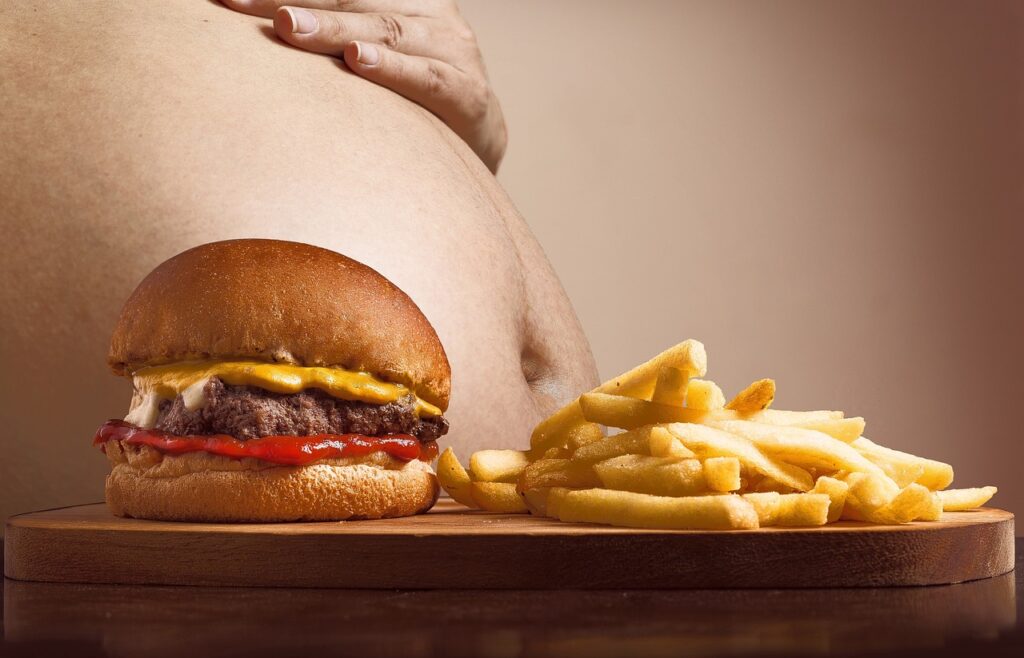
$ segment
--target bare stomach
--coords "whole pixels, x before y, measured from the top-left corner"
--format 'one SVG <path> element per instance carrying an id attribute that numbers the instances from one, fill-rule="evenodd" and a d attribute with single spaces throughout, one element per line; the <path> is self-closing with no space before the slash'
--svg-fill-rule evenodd
<path id="1" fill-rule="evenodd" d="M 100 491 L 104 460 L 86 454 L 92 430 L 104 419 L 125 413 L 129 389 L 105 370 L 106 349 L 116 313 L 135 284 L 157 263 L 197 243 L 237 237 L 268 237 L 303 241 L 334 249 L 376 268 L 412 296 L 435 326 L 449 354 L 453 371 L 450 444 L 462 453 L 481 446 L 523 445 L 533 424 L 559 402 L 596 381 L 594 362 L 570 305 L 535 240 L 489 172 L 459 140 L 426 111 L 343 70 L 336 61 L 291 49 L 270 36 L 262 21 L 230 12 L 210 2 L 133 3 L 120 13 L 116 4 L 13 5 L 0 10 L 9 38 L 0 40 L 1 173 L 6 187 L 0 199 L 0 221 L 7 240 L 0 305 L 5 334 L 2 347 L 3 436 L 0 481 L 11 482 L 11 510 Z"/>

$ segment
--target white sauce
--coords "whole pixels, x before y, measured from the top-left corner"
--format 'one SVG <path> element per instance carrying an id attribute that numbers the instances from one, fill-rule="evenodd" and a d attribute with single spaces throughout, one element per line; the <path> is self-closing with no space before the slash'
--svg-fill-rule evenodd
<path id="1" fill-rule="evenodd" d="M 154 427 L 158 415 L 160 398 L 153 392 L 149 392 L 144 394 L 138 393 L 133 396 L 132 405 L 129 412 L 123 420 L 128 423 L 137 427 L 148 429 Z"/>
<path id="2" fill-rule="evenodd" d="M 150 429 L 154 427 L 158 416 L 161 399 L 155 392 L 142 390 L 136 386 L 129 411 L 123 420 L 128 423 L 144 429 Z M 197 381 L 185 389 L 181 393 L 185 407 L 189 411 L 196 411 L 203 408 L 207 404 L 207 399 L 204 393 L 204 388 L 209 379 L 208 378 Z"/>
<path id="3" fill-rule="evenodd" d="M 207 399 L 204 393 L 204 389 L 210 378 L 205 378 L 197 381 L 183 390 L 181 395 L 185 406 L 188 411 L 193 412 L 206 407 Z"/>

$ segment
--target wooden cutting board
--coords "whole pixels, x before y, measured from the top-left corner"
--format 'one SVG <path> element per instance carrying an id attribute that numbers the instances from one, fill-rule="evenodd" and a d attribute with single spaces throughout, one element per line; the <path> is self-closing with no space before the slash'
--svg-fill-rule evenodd
<path id="1" fill-rule="evenodd" d="M 430 513 L 410 518 L 332 523 L 255 524 L 196 524 L 125 519 L 112 516 L 102 503 L 11 516 L 6 525 L 4 572 L 9 579 L 92 583 L 326 587 L 397 589 L 469 588 L 496 589 L 797 588 L 933 585 L 967 581 L 1007 573 L 1014 565 L 1014 515 L 996 508 L 945 514 L 942 522 L 884 526 L 845 522 L 821 528 L 714 532 L 702 531 L 651 531 L 565 523 L 534 517 L 469 511 L 451 500 L 441 500 Z"/>

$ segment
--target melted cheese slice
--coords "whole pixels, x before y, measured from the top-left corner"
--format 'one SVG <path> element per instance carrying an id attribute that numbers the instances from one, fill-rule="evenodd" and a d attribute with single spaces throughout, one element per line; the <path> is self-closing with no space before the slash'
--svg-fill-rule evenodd
<path id="1" fill-rule="evenodd" d="M 416 396 L 404 385 L 384 382 L 365 372 L 354 372 L 336 368 L 306 367 L 287 364 L 274 364 L 256 361 L 232 362 L 191 362 L 144 368 L 134 373 L 135 394 L 131 410 L 125 420 L 141 427 L 152 427 L 157 415 L 160 399 L 173 399 L 180 395 L 189 410 L 201 409 L 205 404 L 203 389 L 210 377 L 218 377 L 227 384 L 258 387 L 278 394 L 294 394 L 308 388 L 317 388 L 336 398 L 378 404 L 393 402 L 409 395 L 415 397 L 415 410 L 419 416 L 440 416 L 442 410 Z"/>

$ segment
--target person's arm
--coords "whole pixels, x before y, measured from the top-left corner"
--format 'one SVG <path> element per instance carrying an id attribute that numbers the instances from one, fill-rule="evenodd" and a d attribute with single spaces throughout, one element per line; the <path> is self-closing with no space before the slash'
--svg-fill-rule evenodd
<path id="1" fill-rule="evenodd" d="M 227 7 L 249 14 L 273 18 L 275 31 L 281 39 L 299 48 L 342 58 L 354 73 L 393 90 L 434 113 L 468 144 L 492 172 L 496 172 L 507 146 L 507 130 L 499 103 L 491 88 L 473 31 L 460 13 L 455 0 L 240 0 L 221 0 Z"/>

